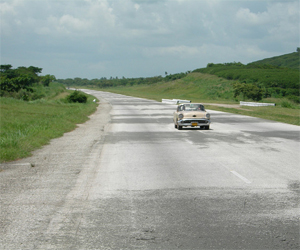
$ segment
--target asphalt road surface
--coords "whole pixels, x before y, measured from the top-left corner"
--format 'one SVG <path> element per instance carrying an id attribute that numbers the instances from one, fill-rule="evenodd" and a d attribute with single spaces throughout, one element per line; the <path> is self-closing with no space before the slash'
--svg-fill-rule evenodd
<path id="1" fill-rule="evenodd" d="M 34 152 L 32 157 L 0 165 L 0 249 L 183 249 L 299 249 L 299 197 L 300 189 L 299 166 L 299 127 L 256 118 L 215 111 L 211 111 L 211 130 L 188 128 L 179 131 L 173 127 L 172 118 L 175 106 L 148 100 L 109 93 L 85 90 L 99 98 L 101 102 L 97 111 L 88 122 L 60 138 L 52 140 L 50 144 Z"/>

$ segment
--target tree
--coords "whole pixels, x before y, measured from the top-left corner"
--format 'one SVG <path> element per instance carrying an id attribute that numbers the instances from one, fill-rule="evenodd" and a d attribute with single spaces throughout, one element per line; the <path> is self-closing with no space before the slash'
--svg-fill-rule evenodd
<path id="1" fill-rule="evenodd" d="M 29 70 L 36 74 L 37 76 L 39 72 L 40 74 L 42 72 L 42 68 L 35 67 L 33 66 L 29 66 L 28 69 Z"/>
<path id="2" fill-rule="evenodd" d="M 56 79 L 54 75 L 46 74 L 48 75 L 43 76 L 42 78 L 42 82 L 44 86 L 49 86 L 50 82 L 55 81 Z"/>
<path id="3" fill-rule="evenodd" d="M 255 101 L 260 101 L 262 99 L 263 93 L 262 89 L 257 86 L 258 85 L 252 84 L 246 84 L 245 87 L 245 96 Z"/>
<path id="4" fill-rule="evenodd" d="M 74 91 L 73 93 L 68 96 L 67 97 L 67 101 L 71 103 L 77 103 L 75 102 L 82 103 L 86 103 L 87 101 L 87 96 L 82 92 L 78 91 Z"/>
<path id="5" fill-rule="evenodd" d="M 23 75 L 25 76 L 21 76 L 10 79 L 5 77 L 1 78 L 0 87 L 1 91 L 13 92 L 17 92 L 21 89 L 29 89 L 29 88 L 32 84 L 34 82 L 33 78 L 29 75 Z"/>
<path id="6" fill-rule="evenodd" d="M 238 83 L 233 84 L 234 92 L 234 96 L 235 98 L 239 96 L 241 94 L 243 95 L 243 99 L 248 98 L 246 99 L 251 99 L 255 101 L 259 101 L 261 100 L 263 95 L 263 91 L 261 88 L 254 84 L 249 84 L 237 82 Z"/>
<path id="7" fill-rule="evenodd" d="M 244 87 L 245 83 L 244 83 L 237 82 L 233 84 L 234 92 L 234 98 L 237 98 L 240 94 L 244 94 Z"/>
<path id="8" fill-rule="evenodd" d="M 17 77 L 18 75 L 14 69 L 12 69 L 12 65 L 8 64 L 6 65 L 0 65 L 0 73 L 1 77 L 6 77 L 10 79 L 14 77 Z"/>
<path id="9" fill-rule="evenodd" d="M 4 72 L 11 69 L 12 67 L 12 65 L 8 64 L 4 65 L 0 65 L 0 72 Z"/>
<path id="10" fill-rule="evenodd" d="M 28 67 L 21 66 L 19 67 L 18 68 L 13 70 L 17 76 L 22 76 L 27 75 L 31 76 L 34 80 L 34 82 L 39 82 L 41 80 L 37 73 L 42 71 L 41 70 L 43 69 L 31 66 L 27 68 Z"/>

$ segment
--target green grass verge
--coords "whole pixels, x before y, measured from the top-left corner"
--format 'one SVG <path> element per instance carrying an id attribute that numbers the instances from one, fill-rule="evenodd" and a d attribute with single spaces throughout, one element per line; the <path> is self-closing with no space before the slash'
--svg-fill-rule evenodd
<path id="1" fill-rule="evenodd" d="M 92 101 L 95 98 L 90 96 L 86 104 L 81 104 L 77 103 L 71 104 L 56 100 L 46 101 L 48 100 L 40 100 L 29 102 L 24 101 L 11 98 L 0 98 L 0 162 L 10 161 L 25 157 L 30 156 L 32 151 L 48 143 L 51 139 L 62 136 L 66 132 L 70 131 L 76 128 L 76 124 L 82 123 L 88 120 L 88 115 L 92 114 L 96 110 L 97 104 Z M 66 93 L 60 93 L 61 97 L 65 97 Z"/>

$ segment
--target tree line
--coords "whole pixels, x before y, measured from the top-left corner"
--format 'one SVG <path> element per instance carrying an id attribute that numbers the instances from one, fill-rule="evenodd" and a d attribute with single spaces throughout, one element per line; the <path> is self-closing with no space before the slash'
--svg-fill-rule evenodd
<path id="1" fill-rule="evenodd" d="M 144 84 L 150 85 L 159 82 L 165 82 L 180 79 L 186 76 L 189 72 L 185 72 L 187 73 L 168 74 L 167 73 L 165 77 L 159 76 L 150 77 L 130 78 L 126 78 L 124 77 L 120 78 L 116 77 L 116 78 L 111 77 L 109 78 L 103 77 L 99 79 L 94 79 L 90 80 L 86 78 L 81 78 L 77 77 L 72 79 L 73 78 L 61 79 L 57 79 L 58 82 L 62 83 L 67 86 L 94 86 L 100 88 L 105 88 L 121 86 L 130 86 Z"/>

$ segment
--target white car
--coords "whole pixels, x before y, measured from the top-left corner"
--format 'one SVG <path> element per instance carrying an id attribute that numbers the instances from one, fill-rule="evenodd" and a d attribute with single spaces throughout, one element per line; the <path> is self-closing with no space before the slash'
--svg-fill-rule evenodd
<path id="1" fill-rule="evenodd" d="M 184 127 L 195 127 L 204 128 L 208 130 L 210 126 L 211 121 L 210 120 L 210 114 L 205 110 L 204 106 L 200 103 L 184 103 L 178 105 L 177 109 L 174 113 L 173 119 L 175 128 L 181 130 L 183 126 Z"/>

